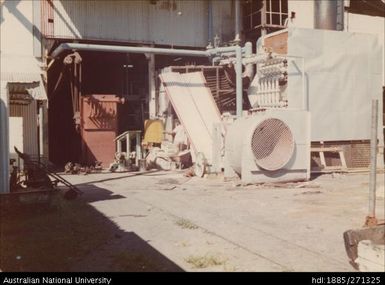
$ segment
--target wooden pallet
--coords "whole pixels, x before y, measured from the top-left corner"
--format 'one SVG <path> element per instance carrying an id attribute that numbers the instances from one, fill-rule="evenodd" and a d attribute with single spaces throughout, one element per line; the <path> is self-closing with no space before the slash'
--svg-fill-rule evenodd
<path id="1" fill-rule="evenodd" d="M 311 148 L 311 152 L 318 152 L 319 154 L 321 165 L 321 170 L 324 171 L 346 171 L 347 167 L 343 149 L 338 147 L 319 147 L 315 148 Z M 324 152 L 338 153 L 340 158 L 341 164 L 340 166 L 328 166 L 326 163 L 325 156 Z"/>

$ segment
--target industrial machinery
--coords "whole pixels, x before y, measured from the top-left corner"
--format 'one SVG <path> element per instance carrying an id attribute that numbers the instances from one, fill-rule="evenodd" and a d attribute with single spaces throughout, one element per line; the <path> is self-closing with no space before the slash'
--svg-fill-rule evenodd
<path id="1" fill-rule="evenodd" d="M 115 140 L 118 130 L 118 119 L 117 104 L 125 102 L 124 100 L 113 94 L 94 94 L 92 95 L 83 96 L 81 102 L 81 118 L 82 154 L 82 160 L 84 164 L 93 165 L 96 161 L 101 162 L 103 167 L 108 167 L 112 159 L 115 155 Z"/>
<path id="2" fill-rule="evenodd" d="M 271 110 L 259 111 L 247 117 L 237 119 L 234 123 L 227 127 L 227 132 L 225 138 L 225 177 L 229 178 L 236 175 L 240 176 L 242 183 L 260 183 L 272 181 L 278 182 L 304 180 L 310 179 L 310 114 L 306 111 L 281 109 L 283 110 Z"/>
<path id="3" fill-rule="evenodd" d="M 252 183 L 277 182 L 308 180 L 310 176 L 310 156 L 311 128 L 310 113 L 306 109 L 306 104 L 294 108 L 289 106 L 287 87 L 288 87 L 288 67 L 293 58 L 285 55 L 275 53 L 268 49 L 259 46 L 258 54 L 243 57 L 242 61 L 245 66 L 255 65 L 256 73 L 248 89 L 248 97 L 251 107 L 247 115 L 236 119 L 233 123 L 227 124 L 224 140 L 224 157 L 223 162 L 225 178 L 239 176 L 244 184 Z M 307 99 L 304 90 L 296 94 L 304 103 Z M 226 64 L 228 60 L 220 60 L 220 64 Z M 304 85 L 304 74 L 300 73 Z"/>
<path id="4" fill-rule="evenodd" d="M 257 72 L 248 90 L 248 96 L 252 107 L 280 108 L 287 107 L 288 103 L 287 92 L 286 93 L 288 75 L 287 71 L 288 67 L 288 59 L 282 56 L 274 56 L 267 54 L 265 59 L 257 63 Z"/>

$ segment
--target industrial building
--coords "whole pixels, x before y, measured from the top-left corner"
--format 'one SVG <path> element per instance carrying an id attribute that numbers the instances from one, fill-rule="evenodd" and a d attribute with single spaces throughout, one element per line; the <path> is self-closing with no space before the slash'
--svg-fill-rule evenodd
<path id="1" fill-rule="evenodd" d="M 158 76 L 167 71 L 181 73 L 201 72 L 218 109 L 220 121 L 224 113 L 238 118 L 253 109 L 275 110 L 297 109 L 310 112 L 304 155 L 295 154 L 305 160 L 299 168 L 309 176 L 310 159 L 314 167 L 323 163 L 338 164 L 342 160 L 338 153 L 327 155 L 325 163 L 316 153 L 310 154 L 310 147 L 333 147 L 341 149 L 348 168 L 369 166 L 370 112 L 371 97 L 379 99 L 379 148 L 380 155 L 379 164 L 383 165 L 383 129 L 384 43 L 384 2 L 380 0 L 370 1 L 297 1 L 293 0 L 195 1 L 161 0 L 135 1 L 68 1 L 54 0 L 32 1 L 6 1 L 1 1 L 1 175 L 1 192 L 8 192 L 9 158 L 14 156 L 13 146 L 40 160 L 63 166 L 68 162 L 90 163 L 97 160 L 107 167 L 117 151 L 114 138 L 128 131 L 140 131 L 144 139 L 145 121 L 163 119 L 168 130 L 172 129 L 171 119 L 180 114 L 170 106 L 166 77 Z M 256 67 L 263 71 L 258 52 L 264 48 L 277 55 L 278 65 L 288 58 L 288 67 L 272 81 L 255 76 Z M 209 167 L 229 174 L 226 155 L 217 155 L 223 150 L 214 150 Z M 239 50 L 243 59 L 252 58 L 237 67 Z M 277 102 L 271 100 L 274 92 L 280 96 Z M 279 76 L 288 76 L 283 82 Z M 299 144 L 292 151 L 300 149 Z"/>

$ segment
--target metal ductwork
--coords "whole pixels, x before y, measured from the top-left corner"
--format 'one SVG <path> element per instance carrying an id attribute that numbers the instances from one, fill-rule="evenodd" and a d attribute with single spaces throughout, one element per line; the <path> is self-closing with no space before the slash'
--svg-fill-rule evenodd
<path id="1" fill-rule="evenodd" d="M 241 178 L 242 183 L 262 183 L 276 181 L 290 181 L 307 180 L 310 176 L 310 115 L 308 111 L 287 110 L 270 110 L 258 112 L 248 117 L 240 118 L 227 127 L 227 132 L 225 138 L 225 178 L 231 178 L 237 176 Z"/>
<path id="2" fill-rule="evenodd" d="M 338 21 L 339 9 L 341 8 L 340 4 L 340 0 L 315 0 L 314 5 L 314 28 L 317 29 L 334 30 L 338 30 Z"/>

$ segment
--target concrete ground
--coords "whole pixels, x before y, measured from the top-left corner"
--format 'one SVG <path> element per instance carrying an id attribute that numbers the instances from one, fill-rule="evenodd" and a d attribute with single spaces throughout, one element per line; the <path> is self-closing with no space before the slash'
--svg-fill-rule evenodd
<path id="1" fill-rule="evenodd" d="M 343 232 L 349 229 L 361 228 L 367 215 L 369 174 L 332 174 L 320 176 L 307 183 L 293 184 L 284 187 L 264 186 L 238 186 L 233 182 L 224 182 L 221 177 L 191 178 L 184 177 L 182 173 L 153 171 L 144 173 L 104 173 L 85 175 L 65 175 L 66 179 L 79 186 L 84 192 L 80 199 L 83 199 L 117 226 L 121 231 L 132 234 L 175 266 L 169 267 L 156 264 L 158 269 L 169 271 L 355 271 L 348 261 L 343 242 Z M 128 237 L 117 236 L 74 265 L 75 271 L 111 271 L 110 263 L 116 262 L 116 256 L 110 252 L 119 253 L 121 262 L 133 262 L 130 256 L 135 255 L 137 260 L 145 258 L 146 251 L 141 249 L 141 245 Z M 384 218 L 384 174 L 379 174 L 378 181 L 377 218 Z M 158 259 L 152 259 L 152 263 L 163 262 Z"/>

